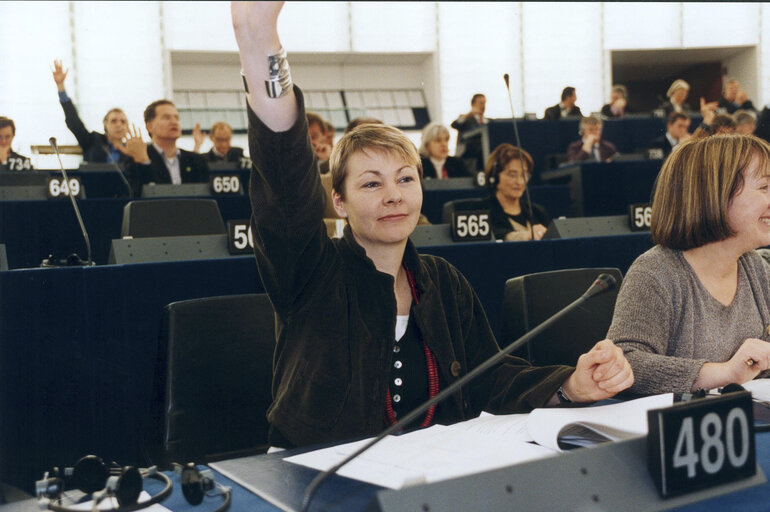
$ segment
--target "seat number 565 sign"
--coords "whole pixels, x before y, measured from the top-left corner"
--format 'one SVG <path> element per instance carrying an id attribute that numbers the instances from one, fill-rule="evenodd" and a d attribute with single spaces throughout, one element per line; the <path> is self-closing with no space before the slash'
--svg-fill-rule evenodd
<path id="1" fill-rule="evenodd" d="M 455 211 L 452 215 L 452 237 L 454 241 L 468 241 L 489 240 L 491 236 L 491 229 L 489 221 L 489 211 Z"/>

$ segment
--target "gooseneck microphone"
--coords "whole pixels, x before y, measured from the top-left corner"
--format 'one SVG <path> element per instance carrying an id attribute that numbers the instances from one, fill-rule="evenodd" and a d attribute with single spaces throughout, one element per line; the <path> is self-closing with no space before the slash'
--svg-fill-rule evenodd
<path id="1" fill-rule="evenodd" d="M 87 259 L 83 264 L 86 266 L 90 266 L 94 265 L 92 258 L 92 254 L 90 240 L 87 232 L 79 209 L 75 199 L 72 194 L 68 194 L 73 206 L 85 243 L 87 251 Z M 68 176 L 62 162 L 55 137 L 49 137 L 49 143 L 56 154 L 65 183 L 69 184 Z"/>
<path id="2" fill-rule="evenodd" d="M 526 172 L 522 154 L 521 152 L 523 149 L 520 140 L 515 117 L 510 88 L 509 83 L 509 76 L 506 72 L 503 76 L 505 83 L 508 96 L 511 113 L 511 118 L 513 126 L 516 144 L 519 149 L 519 159 L 522 172 Z M 534 217 L 530 197 L 528 180 L 525 184 L 524 191 L 528 208 L 528 213 L 530 221 L 531 240 L 535 240 L 534 231 Z"/>
<path id="3" fill-rule="evenodd" d="M 376 437 L 334 466 L 328 470 L 319 474 L 313 479 L 304 493 L 301 508 L 301 512 L 307 512 L 311 501 L 318 488 L 324 481 L 337 472 L 340 468 L 366 451 L 385 437 L 403 428 L 422 415 L 432 406 L 442 401 L 453 394 L 463 386 L 491 367 L 500 362 L 504 357 L 518 349 L 530 340 L 540 334 L 565 315 L 588 300 L 615 288 L 617 281 L 611 274 L 601 274 L 581 296 L 509 345 L 498 352 L 440 392 L 435 396 L 407 414 L 399 421 L 387 428 Z"/>

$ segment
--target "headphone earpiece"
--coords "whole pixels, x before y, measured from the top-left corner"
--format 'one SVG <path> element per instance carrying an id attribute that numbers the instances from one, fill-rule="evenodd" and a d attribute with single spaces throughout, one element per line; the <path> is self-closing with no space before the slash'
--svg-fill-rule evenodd
<path id="1" fill-rule="evenodd" d="M 492 194 L 496 191 L 499 179 L 500 168 L 499 161 L 499 155 L 494 161 L 487 178 L 487 186 Z"/>
<path id="2" fill-rule="evenodd" d="M 212 471 L 210 470 L 199 471 L 195 463 L 191 462 L 183 466 L 175 463 L 174 466 L 176 472 L 180 474 L 181 485 L 183 494 L 187 502 L 192 505 L 198 505 L 202 502 L 205 495 L 210 491 L 217 489 L 224 497 L 224 503 L 214 512 L 223 512 L 229 508 L 231 497 L 231 489 L 216 483 Z"/>
<path id="3" fill-rule="evenodd" d="M 99 457 L 92 455 L 87 455 L 78 460 L 72 471 L 72 478 L 74 486 L 86 494 L 91 494 L 97 491 L 104 489 L 110 473 L 109 469 Z M 67 472 L 69 468 L 65 468 L 65 476 Z"/>

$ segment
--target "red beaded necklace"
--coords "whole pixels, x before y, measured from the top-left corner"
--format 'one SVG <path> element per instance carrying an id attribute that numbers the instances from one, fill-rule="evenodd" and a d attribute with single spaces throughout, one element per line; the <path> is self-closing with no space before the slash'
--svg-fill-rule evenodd
<path id="1" fill-rule="evenodd" d="M 428 376 L 429 399 L 433 398 L 438 394 L 439 388 L 438 366 L 435 357 L 423 339 L 423 348 L 425 356 Z M 396 423 L 395 413 L 392 404 L 392 400 L 389 388 L 386 394 L 386 424 L 391 425 Z M 410 269 L 404 267 L 410 287 L 413 299 L 415 303 L 419 303 L 419 299 L 413 274 Z M 422 428 L 430 426 L 435 413 L 436 403 L 429 408 L 423 421 L 420 426 Z"/>

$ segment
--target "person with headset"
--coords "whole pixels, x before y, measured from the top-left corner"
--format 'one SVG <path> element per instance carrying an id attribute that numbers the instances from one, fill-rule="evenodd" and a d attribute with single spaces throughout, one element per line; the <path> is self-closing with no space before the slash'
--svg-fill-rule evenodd
<path id="1" fill-rule="evenodd" d="M 249 143 L 253 161 L 250 193 L 256 262 L 263 285 L 275 308 L 277 337 L 273 377 L 273 402 L 268 412 L 270 444 L 281 448 L 338 441 L 376 434 L 500 351 L 481 304 L 466 278 L 443 258 L 419 254 L 409 238 L 418 221 L 422 204 L 421 163 L 416 147 L 400 130 L 388 125 L 362 124 L 339 139 L 330 156 L 333 208 L 348 222 L 342 239 L 329 239 L 323 220 L 325 194 L 310 141 L 302 91 L 292 83 L 289 62 L 277 33 L 277 20 L 283 2 L 232 2 L 232 17 L 248 99 Z M 533 367 L 523 359 L 510 356 L 448 399 L 430 408 L 419 425 L 448 424 L 476 417 L 484 410 L 502 413 L 524 412 L 563 400 L 587 402 L 612 396 L 629 386 L 634 378 L 621 352 L 611 342 L 601 341 L 579 359 L 576 368 L 563 366 Z"/>
<path id="2" fill-rule="evenodd" d="M 93 131 L 88 131 L 78 114 L 77 110 L 72 100 L 67 94 L 64 84 L 69 70 L 64 70 L 60 60 L 55 60 L 52 75 L 57 87 L 60 103 L 65 114 L 66 125 L 75 136 L 83 152 L 83 158 L 85 162 L 106 163 L 119 163 L 122 167 L 134 162 L 124 142 L 129 130 L 127 115 L 119 108 L 111 108 L 103 118 L 104 133 Z"/>
<path id="3" fill-rule="evenodd" d="M 491 194 L 478 208 L 490 210 L 489 219 L 495 238 L 499 240 L 510 241 L 541 240 L 550 222 L 550 217 L 545 208 L 540 205 L 528 202 L 525 196 L 526 188 L 533 170 L 533 160 L 530 154 L 524 150 L 507 143 L 502 143 L 490 154 L 485 168 L 486 182 Z"/>

